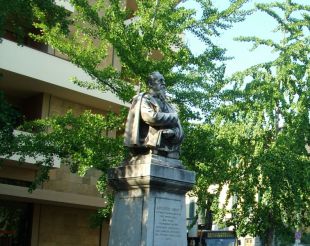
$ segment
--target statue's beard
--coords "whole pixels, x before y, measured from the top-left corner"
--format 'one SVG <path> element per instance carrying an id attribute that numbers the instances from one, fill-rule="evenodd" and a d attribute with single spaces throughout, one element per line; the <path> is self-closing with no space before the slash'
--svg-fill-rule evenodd
<path id="1" fill-rule="evenodd" d="M 164 100 L 166 99 L 166 94 L 165 90 L 154 91 L 153 89 L 152 94 L 155 95 L 161 99 Z"/>

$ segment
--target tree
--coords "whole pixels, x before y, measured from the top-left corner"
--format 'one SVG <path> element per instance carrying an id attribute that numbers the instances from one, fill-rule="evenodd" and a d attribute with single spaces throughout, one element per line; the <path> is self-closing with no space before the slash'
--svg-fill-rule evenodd
<path id="1" fill-rule="evenodd" d="M 158 70 L 164 74 L 169 90 L 176 96 L 171 100 L 178 104 L 183 121 L 199 117 L 199 112 L 209 113 L 214 106 L 220 88 L 223 81 L 224 67 L 222 63 L 225 59 L 224 50 L 212 43 L 212 36 L 219 36 L 219 30 L 229 28 L 234 22 L 243 20 L 247 12 L 239 10 L 246 0 L 232 1 L 227 9 L 219 11 L 213 6 L 212 1 L 195 1 L 202 8 L 202 16 L 196 17 L 194 9 L 187 9 L 181 5 L 187 1 L 137 1 L 137 10 L 128 9 L 118 1 L 111 0 L 107 5 L 105 1 L 99 0 L 90 5 L 87 0 L 70 0 L 76 12 L 71 13 L 54 5 L 54 1 L 33 0 L 29 1 L 7 2 L 1 15 L 6 22 L 12 20 L 11 16 L 12 10 L 18 9 L 27 10 L 29 14 L 29 23 L 34 23 L 34 27 L 40 30 L 40 34 L 29 33 L 30 37 L 42 42 L 49 44 L 67 56 L 69 60 L 79 66 L 92 77 L 93 81 L 74 81 L 90 89 L 110 90 L 124 100 L 129 100 L 134 93 L 134 85 L 140 84 L 142 88 L 147 76 L 151 71 Z M 117 158 L 122 156 L 118 138 L 114 142 L 105 137 L 90 139 L 75 133 L 82 132 L 83 136 L 87 136 L 86 132 L 90 131 L 89 136 L 93 136 L 93 131 L 102 132 L 106 127 L 107 118 L 102 118 L 102 124 L 98 123 L 98 116 L 82 115 L 78 117 L 70 115 L 39 121 L 26 126 L 22 129 L 33 130 L 35 134 L 18 136 L 15 151 L 23 156 L 41 154 L 46 158 L 38 163 L 41 171 L 35 183 L 42 182 L 48 178 L 48 171 L 52 164 L 53 155 L 57 155 L 68 160 L 68 164 L 74 170 L 78 169 L 83 173 L 92 165 L 105 172 L 107 168 L 103 156 L 95 153 L 99 148 L 105 148 L 102 144 L 113 145 L 119 155 L 111 161 L 109 165 L 121 161 Z M 194 55 L 182 38 L 182 33 L 186 31 L 191 32 L 204 43 L 202 55 Z M 112 46 L 123 64 L 120 72 L 112 66 L 104 67 L 101 64 Z M 114 127 L 121 127 L 121 121 L 114 116 Z M 101 181 L 101 187 L 106 186 L 104 177 Z M 126 24 L 131 16 L 133 21 Z"/>
<path id="2" fill-rule="evenodd" d="M 216 125 L 202 123 L 200 124 L 191 124 L 185 125 L 186 138 L 182 147 L 182 161 L 187 168 L 196 172 L 196 183 L 190 195 L 194 196 L 198 198 L 197 202 L 198 208 L 196 212 L 196 217 L 192 223 L 196 224 L 199 215 L 203 216 L 206 229 L 211 230 L 214 218 L 216 218 L 221 211 L 219 210 L 220 202 L 219 196 L 230 178 L 230 164 L 231 154 L 226 151 L 230 148 L 229 142 L 226 138 L 224 133 L 221 129 L 216 127 Z M 217 222 L 222 223 L 219 219 Z"/>
<path id="3" fill-rule="evenodd" d="M 175 95 L 175 102 L 179 103 L 180 107 L 189 117 L 194 115 L 191 109 L 194 106 L 206 111 L 211 107 L 211 103 L 205 98 L 210 98 L 218 89 L 217 83 L 223 79 L 224 66 L 220 62 L 225 60 L 224 50 L 216 46 L 211 40 L 212 36 L 219 36 L 219 29 L 227 29 L 234 22 L 243 20 L 247 12 L 239 10 L 246 0 L 233 1 L 228 8 L 220 12 L 212 5 L 212 1 L 195 1 L 203 9 L 201 18 L 195 17 L 195 9 L 187 9 L 181 5 L 184 1 L 180 2 L 172 0 L 166 1 L 136 1 L 137 7 L 135 11 L 126 7 L 118 1 L 109 1 L 108 5 L 101 0 L 90 5 L 86 0 L 81 1 L 73 0 L 69 2 L 75 7 L 75 12 L 70 15 L 70 21 L 75 30 L 69 30 L 59 25 L 47 25 L 48 15 L 38 6 L 34 6 L 34 10 L 39 21 L 34 25 L 42 31 L 42 35 L 32 35 L 35 39 L 48 43 L 66 55 L 74 63 L 81 67 L 93 78 L 92 82 L 75 81 L 80 85 L 103 90 L 109 90 L 115 93 L 121 98 L 128 101 L 134 94 L 133 86 L 140 83 L 143 88 L 147 77 L 150 72 L 157 70 L 164 74 L 168 86 Z M 205 44 L 201 55 L 195 56 L 183 40 L 181 35 L 186 31 L 191 32 Z M 123 64 L 120 72 L 112 66 L 102 67 L 101 62 L 107 57 L 108 49 L 112 46 Z"/>
<path id="4" fill-rule="evenodd" d="M 279 55 L 274 61 L 257 65 L 236 74 L 228 81 L 230 89 L 224 89 L 221 98 L 223 100 L 222 105 L 216 112 L 216 117 L 219 124 L 217 130 L 219 135 L 224 134 L 227 144 L 227 154 L 231 157 L 230 163 L 233 168 L 227 168 L 230 177 L 226 181 L 229 188 L 227 197 L 236 197 L 237 201 L 231 210 L 223 209 L 222 214 L 231 213 L 233 218 L 226 220 L 226 225 L 234 225 L 240 235 L 259 235 L 264 245 L 271 245 L 275 234 L 279 236 L 281 233 L 293 231 L 300 228 L 309 226 L 309 207 L 310 175 L 309 171 L 310 157 L 309 153 L 310 125 L 309 113 L 310 103 L 309 57 L 310 45 L 310 40 L 308 35 L 310 23 L 309 14 L 310 7 L 288 0 L 283 3 L 275 2 L 268 4 L 257 4 L 257 9 L 266 13 L 277 21 L 279 27 L 275 30 L 283 33 L 283 39 L 279 42 L 252 37 L 245 37 L 237 38 L 241 41 L 253 42 L 255 48 L 261 45 L 270 46 Z"/>
<path id="5" fill-rule="evenodd" d="M 1 143 L 0 148 L 0 152 L 2 156 L 10 156 L 14 150 L 13 145 L 14 139 L 13 132 L 14 128 L 19 120 L 20 116 L 18 112 L 8 103 L 6 101 L 4 98 L 4 94 L 0 91 L 0 124 L 1 128 L 0 135 L 0 141 Z"/>
<path id="6" fill-rule="evenodd" d="M 68 28 L 69 22 L 67 18 L 68 14 L 66 10 L 56 5 L 54 0 L 49 0 L 48 1 L 42 0 L 31 0 L 25 1 L 21 0 L 11 1 L 0 0 L 1 9 L 0 12 L 0 41 L 2 41 L 1 38 L 8 32 L 16 39 L 19 44 L 23 44 L 24 40 L 28 38 L 30 31 L 34 29 L 33 24 L 34 21 L 37 20 L 33 9 L 34 6 L 40 8 L 42 12 L 47 13 L 54 13 L 49 15 L 45 25 L 52 26 L 56 24 L 63 28 Z"/>

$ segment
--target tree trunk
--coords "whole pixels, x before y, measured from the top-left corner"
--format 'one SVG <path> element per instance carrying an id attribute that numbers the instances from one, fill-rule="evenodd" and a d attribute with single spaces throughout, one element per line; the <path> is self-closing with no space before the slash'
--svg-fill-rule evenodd
<path id="1" fill-rule="evenodd" d="M 267 231 L 266 240 L 267 238 L 266 242 L 266 246 L 272 246 L 273 242 L 274 233 L 274 229 L 272 225 Z"/>
<path id="2" fill-rule="evenodd" d="M 262 242 L 262 246 L 272 246 L 273 244 L 274 235 L 275 229 L 273 225 L 273 217 L 271 212 L 269 212 L 268 220 L 270 226 L 267 228 L 266 229 L 264 235 L 263 235 L 260 237 Z"/>

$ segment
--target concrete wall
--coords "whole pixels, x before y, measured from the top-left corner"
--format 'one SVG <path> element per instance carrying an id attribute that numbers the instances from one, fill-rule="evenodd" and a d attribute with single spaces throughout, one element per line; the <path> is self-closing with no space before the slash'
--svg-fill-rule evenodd
<path id="1" fill-rule="evenodd" d="M 15 89 L 17 86 L 26 90 L 46 92 L 52 90 L 59 95 L 64 93 L 63 91 L 69 90 L 75 93 L 79 93 L 80 99 L 88 96 L 92 100 L 98 99 L 101 100 L 101 104 L 107 103 L 105 104 L 127 105 L 111 92 L 103 92 L 96 90 L 89 90 L 72 83 L 71 78 L 74 76 L 80 80 L 85 81 L 92 81 L 92 78 L 81 69 L 68 61 L 59 58 L 40 51 L 23 46 L 19 46 L 15 43 L 4 38 L 0 46 L 0 52 L 1 56 L 0 63 L 0 68 L 4 70 L 2 79 L 5 84 L 7 78 L 10 78 L 9 85 L 5 86 L 13 86 L 13 81 Z M 23 82 L 27 81 L 27 87 L 25 84 L 12 79 L 13 75 L 23 76 Z M 118 59 L 114 56 L 114 62 Z M 112 61 L 112 55 L 111 53 L 110 62 Z M 5 85 L 1 85 L 0 88 L 4 86 Z M 14 74 L 10 74 L 12 71 Z"/>
<path id="2" fill-rule="evenodd" d="M 107 111 L 97 109 L 93 107 L 87 105 L 87 102 L 84 102 L 84 104 L 76 102 L 59 97 L 47 94 L 44 94 L 43 100 L 42 111 L 42 118 L 59 115 L 65 115 L 70 109 L 75 115 L 79 115 L 82 114 L 85 110 L 90 110 L 94 113 L 103 114 L 103 115 L 107 113 Z"/>
<path id="3" fill-rule="evenodd" d="M 32 241 L 38 243 L 31 246 L 56 246 L 60 245 L 65 246 L 93 246 L 98 245 L 103 246 L 107 245 L 108 239 L 108 223 L 104 224 L 102 228 L 90 229 L 90 216 L 96 211 L 87 209 L 67 207 L 60 207 L 49 205 L 36 205 L 35 210 L 37 214 L 39 209 L 39 220 L 38 238 L 36 241 L 34 236 Z M 43 189 L 82 195 L 101 197 L 96 187 L 96 183 L 102 172 L 95 169 L 90 169 L 83 178 L 78 175 L 71 172 L 67 166 L 61 164 L 60 168 L 51 170 L 49 176 L 49 181 L 43 184 Z M 90 110 L 95 113 L 106 114 L 106 111 L 101 110 L 88 106 L 86 101 L 79 103 L 52 95 L 44 94 L 42 108 L 42 117 L 49 117 L 59 115 L 64 115 L 69 109 L 76 115 L 82 114 L 86 110 Z M 34 220 L 38 216 L 34 214 Z"/>
<path id="4" fill-rule="evenodd" d="M 0 178 L 8 179 L 19 180 L 24 181 L 31 182 L 34 180 L 36 172 L 36 170 L 32 168 L 29 168 L 32 166 L 25 166 L 27 165 L 21 166 L 16 166 L 15 162 L 11 161 L 4 161 L 0 166 Z"/>
<path id="5" fill-rule="evenodd" d="M 101 172 L 97 170 L 93 169 L 88 170 L 88 171 L 84 177 L 80 177 L 80 176 L 71 172 L 67 166 L 61 165 L 60 169 L 54 169 L 50 171 L 50 177 L 49 181 L 44 184 L 42 188 L 46 189 L 64 192 L 69 192 L 79 194 L 94 196 L 100 196 L 97 190 L 96 185 L 97 180 L 101 176 Z M 66 114 L 68 110 L 72 110 L 72 112 L 76 115 L 82 114 L 85 110 L 92 110 L 92 112 L 102 114 L 106 114 L 106 112 L 102 110 L 95 109 L 82 104 L 73 102 L 65 99 L 50 95 L 44 93 L 44 97 L 42 108 L 42 118 Z M 116 133 L 111 133 L 110 136 L 115 136 Z"/>
<path id="6" fill-rule="evenodd" d="M 77 116 L 87 110 L 91 110 L 95 113 L 105 114 L 112 107 L 114 112 L 118 112 L 120 105 L 127 105 L 110 92 L 103 93 L 82 88 L 72 83 L 70 79 L 73 75 L 82 80 L 92 80 L 89 76 L 79 68 L 65 60 L 65 56 L 51 49 L 47 50 L 54 56 L 26 47 L 17 46 L 16 43 L 4 39 L 0 46 L 0 53 L 4 56 L 0 60 L 0 68 L 4 70 L 0 88 L 13 93 L 14 97 L 23 98 L 28 94 L 34 96 L 29 99 L 28 116 L 38 112 L 43 118 L 58 115 L 64 115 L 68 110 L 72 110 Z M 90 229 L 89 217 L 95 212 L 95 206 L 99 207 L 97 200 L 101 201 L 101 197 L 96 188 L 96 181 L 101 174 L 98 170 L 90 169 L 84 177 L 80 177 L 76 174 L 71 173 L 67 166 L 61 165 L 61 167 L 50 171 L 50 180 L 44 183 L 42 187 L 33 193 L 28 193 L 25 187 L 6 185 L 15 192 L 1 194 L 1 199 L 11 199 L 34 204 L 31 246 L 93 246 L 97 245 L 102 246 L 107 245 L 108 223 L 103 224 L 102 229 Z M 33 181 L 37 171 L 36 167 L 29 164 L 20 166 L 16 162 L 8 161 L 0 169 L 0 178 L 27 181 Z M 104 66 L 111 65 L 120 70 L 121 64 L 112 47 L 109 47 L 108 57 L 99 65 Z M 40 103 L 36 98 L 40 96 Z M 39 117 L 36 113 L 33 118 Z M 97 199 L 92 202 L 90 198 Z M 36 107 L 41 104 L 41 109 Z M 110 136 L 116 136 L 113 132 Z M 62 200 L 57 199 L 61 196 Z"/>
<path id="7" fill-rule="evenodd" d="M 98 228 L 94 229 L 90 228 L 90 216 L 96 212 L 95 207 L 91 208 L 99 199 L 103 201 L 96 187 L 96 183 L 101 174 L 100 170 L 90 169 L 83 178 L 71 172 L 67 166 L 61 164 L 60 168 L 56 168 L 51 170 L 49 175 L 50 179 L 42 185 L 43 191 L 49 191 L 53 196 L 55 191 L 63 197 L 66 194 L 72 196 L 62 201 L 54 201 L 52 197 L 48 200 L 40 193 L 38 193 L 40 189 L 31 194 L 26 191 L 22 192 L 16 191 L 15 198 L 13 194 L 8 195 L 4 194 L 2 198 L 6 196 L 10 199 L 14 199 L 23 201 L 23 195 L 27 196 L 27 201 L 34 204 L 31 241 L 31 246 L 103 246 L 107 245 L 108 238 L 108 223 L 103 224 L 102 228 Z M 78 115 L 89 109 L 96 113 L 104 114 L 107 112 L 92 107 L 63 98 L 44 93 L 42 97 L 42 110 L 38 110 L 43 118 L 59 115 L 64 115 L 68 110 L 72 110 L 75 115 Z M 26 181 L 30 182 L 34 180 L 37 169 L 34 165 L 29 164 L 25 165 L 18 165 L 13 161 L 6 161 L 0 168 L 0 178 Z M 70 194 L 83 195 L 77 198 Z M 96 197 L 97 201 L 91 201 L 91 197 Z M 79 199 L 85 199 L 78 204 Z M 75 202 L 69 202 L 74 198 Z"/>
<path id="8" fill-rule="evenodd" d="M 58 169 L 54 169 L 50 171 L 50 177 L 49 181 L 44 183 L 43 188 L 44 189 L 52 190 L 56 191 L 65 192 L 90 196 L 96 196 L 101 197 L 96 187 L 96 183 L 98 179 L 101 175 L 100 171 L 93 169 L 89 170 L 84 177 L 80 177 L 79 175 L 72 173 L 67 166 L 63 165 Z"/>
<path id="9" fill-rule="evenodd" d="M 107 241 L 107 233 L 102 233 L 98 227 L 94 229 L 90 228 L 89 219 L 94 210 L 65 207 L 60 207 L 48 205 L 39 205 L 35 205 L 34 214 L 32 238 L 32 242 L 31 246 L 97 246 L 105 246 Z"/>

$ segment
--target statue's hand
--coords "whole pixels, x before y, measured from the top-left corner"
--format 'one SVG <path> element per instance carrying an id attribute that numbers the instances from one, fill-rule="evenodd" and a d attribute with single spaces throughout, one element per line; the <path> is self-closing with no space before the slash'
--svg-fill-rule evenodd
<path id="1" fill-rule="evenodd" d="M 167 138 L 171 138 L 175 136 L 175 132 L 171 129 L 167 129 L 163 130 L 163 135 Z"/>

